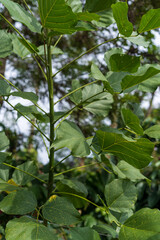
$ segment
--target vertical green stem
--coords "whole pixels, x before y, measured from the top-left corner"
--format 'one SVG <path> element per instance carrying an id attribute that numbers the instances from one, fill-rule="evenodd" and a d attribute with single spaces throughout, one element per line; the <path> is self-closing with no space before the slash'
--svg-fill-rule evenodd
<path id="1" fill-rule="evenodd" d="M 51 46 L 51 38 L 49 38 L 47 44 L 47 57 L 48 65 L 47 72 L 48 84 L 49 96 L 50 114 L 50 146 L 51 146 L 54 140 L 54 82 L 52 76 L 52 63 Z M 53 189 L 53 180 L 54 162 L 54 148 L 50 148 L 50 152 L 49 161 L 50 159 L 49 166 L 49 171 L 48 188 L 48 196 L 49 198 L 51 194 Z"/>

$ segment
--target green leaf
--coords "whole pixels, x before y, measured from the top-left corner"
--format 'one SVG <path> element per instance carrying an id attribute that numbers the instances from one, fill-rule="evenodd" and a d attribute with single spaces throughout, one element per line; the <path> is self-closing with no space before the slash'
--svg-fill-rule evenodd
<path id="1" fill-rule="evenodd" d="M 17 186 L 15 186 L 7 182 L 0 178 L 0 189 L 1 193 L 3 191 L 13 191 L 18 190 L 21 188 Z"/>
<path id="2" fill-rule="evenodd" d="M 117 1 L 115 0 L 97 0 L 89 1 L 91 0 L 86 0 L 85 9 L 90 12 L 94 12 L 94 13 L 103 11 L 108 9 L 112 7 L 110 6 Z"/>
<path id="3" fill-rule="evenodd" d="M 17 166 L 17 168 L 21 169 L 22 170 L 22 171 L 19 171 L 20 170 L 15 170 L 12 176 L 13 179 L 15 183 L 19 184 L 20 185 L 25 185 L 34 179 L 33 177 L 26 174 L 22 172 L 23 170 L 24 172 L 25 171 L 33 175 L 37 175 L 38 170 L 37 167 L 34 162 L 30 161 L 28 161 L 22 164 Z"/>
<path id="4" fill-rule="evenodd" d="M 0 167 L 0 179 L 4 179 L 2 180 L 7 181 L 9 180 L 10 170 L 11 168 L 5 165 L 1 164 Z"/>
<path id="5" fill-rule="evenodd" d="M 112 210 L 118 212 L 127 212 L 134 208 L 134 205 L 137 199 L 137 190 L 134 184 L 131 182 L 127 180 L 125 180 L 115 179 L 110 183 L 105 186 L 105 200 L 106 198 L 107 205 L 111 211 Z"/>
<path id="6" fill-rule="evenodd" d="M 26 46 L 24 46 L 24 43 L 23 45 L 17 36 L 12 34 L 12 38 L 13 38 L 12 42 L 13 46 L 13 52 L 23 59 L 27 57 L 30 53 L 30 52 Z"/>
<path id="7" fill-rule="evenodd" d="M 117 234 L 118 233 L 114 230 L 115 229 L 110 226 L 105 224 L 97 224 L 99 225 L 94 225 L 93 228 L 95 230 L 101 235 L 107 235 L 105 234 L 112 236 L 114 238 L 116 238 Z"/>
<path id="8" fill-rule="evenodd" d="M 113 72 L 109 71 L 106 77 L 110 85 L 114 91 L 115 92 L 121 93 L 120 92 L 122 91 L 121 84 L 123 78 L 127 75 L 129 74 L 126 72 Z"/>
<path id="9" fill-rule="evenodd" d="M 54 196 L 54 198 L 51 197 L 45 204 L 42 209 L 43 217 L 49 221 L 56 224 L 67 225 L 69 225 L 77 223 L 80 221 L 80 215 L 78 211 L 74 208 L 73 204 L 69 202 L 66 198 L 58 197 L 59 196 Z"/>
<path id="10" fill-rule="evenodd" d="M 159 139 L 160 137 L 160 125 L 155 125 L 145 130 L 144 133 L 145 134 L 152 138 L 155 138 Z"/>
<path id="11" fill-rule="evenodd" d="M 41 26 L 39 22 L 38 22 L 36 18 L 26 11 L 17 3 L 10 0 L 0 0 L 0 1 L 8 10 L 10 14 L 13 18 L 14 20 L 22 23 L 28 27 L 32 32 L 41 33 Z"/>
<path id="12" fill-rule="evenodd" d="M 147 48 L 149 45 L 150 44 L 149 41 L 146 41 L 144 36 L 139 35 L 137 36 L 133 36 L 138 34 L 135 32 L 134 33 L 133 31 L 132 36 L 128 37 L 125 37 L 125 39 L 133 43 L 134 44 L 145 47 Z"/>
<path id="13" fill-rule="evenodd" d="M 132 56 L 124 54 L 114 54 L 110 57 L 109 62 L 110 60 L 111 71 L 116 72 L 128 72 L 133 73 L 137 71 L 140 65 L 140 57 Z"/>
<path id="14" fill-rule="evenodd" d="M 76 104 L 79 104 L 81 102 L 82 96 L 82 90 L 81 89 L 77 91 L 76 92 L 70 95 L 70 100 Z M 80 82 L 79 81 L 75 79 L 76 80 L 72 80 L 72 91 L 80 87 Z"/>
<path id="15" fill-rule="evenodd" d="M 3 199 L 0 203 L 0 210 L 6 213 L 6 214 L 21 215 L 26 214 L 31 212 L 35 209 L 37 205 L 37 201 L 33 192 L 24 189 L 22 190 L 12 192 L 5 197 Z"/>
<path id="16" fill-rule="evenodd" d="M 11 88 L 5 81 L 6 80 L 0 79 L 0 96 L 8 96 L 10 94 Z"/>
<path id="17" fill-rule="evenodd" d="M 12 41 L 10 38 L 9 34 L 7 34 L 4 30 L 0 30 L 0 58 L 4 58 L 8 56 L 12 53 L 13 50 Z"/>
<path id="18" fill-rule="evenodd" d="M 112 7 L 114 19 L 115 19 L 118 27 L 118 29 L 120 33 L 121 34 L 127 37 L 128 37 L 132 34 L 133 30 L 133 26 L 131 22 L 128 21 L 128 6 L 126 2 L 117 2 L 117 3 L 112 5 L 111 7 Z"/>
<path id="19" fill-rule="evenodd" d="M 98 129 L 92 143 L 94 148 L 99 152 L 101 151 L 105 153 L 109 153 L 113 154 L 123 160 L 124 160 L 133 166 L 137 168 L 143 168 L 147 166 L 152 160 L 152 159 L 151 155 L 153 150 L 154 144 L 147 139 L 137 139 L 137 141 L 129 140 L 128 140 L 122 136 L 122 135 L 110 132 L 106 132 Z"/>
<path id="20" fill-rule="evenodd" d="M 51 52 L 54 56 L 55 55 L 63 54 L 63 52 L 60 48 L 52 46 L 51 47 Z M 39 50 L 38 55 L 44 55 L 44 45 L 42 45 L 38 47 L 38 52 Z M 47 47 L 46 45 L 45 47 Z"/>
<path id="21" fill-rule="evenodd" d="M 152 92 L 156 91 L 156 90 L 160 85 L 160 74 L 158 74 L 152 77 L 147 80 L 146 80 L 138 86 L 138 88 L 140 91 L 147 92 Z"/>
<path id="22" fill-rule="evenodd" d="M 156 9 L 150 9 L 147 13 L 142 16 L 142 17 L 138 31 L 140 33 L 152 30 L 153 29 L 159 28 L 160 26 L 160 8 Z"/>
<path id="23" fill-rule="evenodd" d="M 100 16 L 94 13 L 84 12 L 80 12 L 75 15 L 77 15 L 77 19 L 79 20 L 86 21 L 94 21 L 92 20 L 98 21 L 100 18 Z"/>
<path id="24" fill-rule="evenodd" d="M 145 208 L 140 210 L 133 215 L 122 225 L 119 236 L 119 240 L 133 240 L 137 239 L 146 240 L 159 240 L 160 238 L 160 230 L 159 226 L 160 218 L 160 211 L 157 209 L 153 209 Z"/>
<path id="25" fill-rule="evenodd" d="M 4 132 L 0 132 L 0 151 L 4 150 L 5 149 L 9 146 L 9 141 L 7 137 Z"/>
<path id="26" fill-rule="evenodd" d="M 42 0 L 38 0 L 39 6 L 40 15 L 43 27 L 51 29 L 62 34 L 70 34 L 74 32 L 75 32 L 74 26 L 75 26 L 77 22 L 77 18 L 76 14 L 74 14 L 71 8 L 72 7 L 69 7 L 65 1 L 66 0 L 48 0 L 46 6 L 46 1 Z"/>
<path id="27" fill-rule="evenodd" d="M 105 28 L 109 26 L 115 22 L 114 18 L 113 17 L 113 13 L 111 8 L 108 9 L 100 12 L 97 12 L 97 13 L 100 17 L 99 21 L 92 21 L 92 23 L 98 27 L 103 27 Z"/>
<path id="28" fill-rule="evenodd" d="M 88 22 L 78 21 L 77 25 L 75 27 L 76 30 L 79 31 L 96 31 L 97 29 L 93 26 L 94 25 Z"/>
<path id="29" fill-rule="evenodd" d="M 141 127 L 139 118 L 133 113 L 130 109 L 122 108 L 121 113 L 122 114 L 122 118 L 124 122 L 125 125 L 136 133 L 140 135 L 143 135 L 143 128 Z"/>
<path id="30" fill-rule="evenodd" d="M 23 98 L 24 99 L 26 99 L 33 102 L 33 103 L 37 103 L 38 99 L 38 97 L 35 93 L 31 92 L 12 92 L 10 95 Z"/>
<path id="31" fill-rule="evenodd" d="M 94 101 L 85 105 L 84 106 L 83 108 L 88 111 L 99 116 L 103 116 L 103 117 L 107 116 L 109 111 L 111 108 L 111 104 L 113 103 L 113 99 L 112 96 L 108 96 L 108 99 L 100 99 L 96 101 Z"/>
<path id="32" fill-rule="evenodd" d="M 123 90 L 124 92 L 124 90 L 137 85 L 159 73 L 160 71 L 160 70 L 159 66 L 156 66 L 147 64 L 143 66 L 144 67 L 139 68 L 138 72 L 134 74 L 125 76 L 122 81 L 121 85 Z"/>
<path id="33" fill-rule="evenodd" d="M 81 157 L 88 156 L 90 152 L 89 147 L 87 143 L 83 134 L 76 124 L 67 120 L 65 121 L 63 121 L 61 125 L 59 127 L 56 132 L 56 139 L 53 145 L 52 144 L 52 148 L 53 146 L 58 149 L 61 148 L 66 147 L 70 149 L 72 153 L 73 156 Z"/>
<path id="34" fill-rule="evenodd" d="M 1 163 L 7 160 L 7 158 L 11 156 L 11 153 L 4 152 L 0 152 L 0 163 Z"/>
<path id="35" fill-rule="evenodd" d="M 108 69 L 111 71 L 110 58 L 112 55 L 117 54 L 123 54 L 123 50 L 120 48 L 112 48 L 112 49 L 106 52 L 104 56 L 105 61 L 107 64 Z"/>
<path id="36" fill-rule="evenodd" d="M 80 12 L 82 12 L 82 4 L 81 0 L 69 0 L 67 1 L 67 5 L 68 5 L 73 9 L 71 10 L 75 13 Z"/>
<path id="37" fill-rule="evenodd" d="M 9 221 L 6 227 L 6 240 L 14 240 L 12 239 L 21 240 L 57 240 L 57 237 L 53 230 L 50 229 L 41 224 L 36 220 L 31 218 L 31 217 L 24 216 L 20 218 L 14 218 L 13 220 Z"/>
<path id="38" fill-rule="evenodd" d="M 19 119 L 22 115 L 19 113 L 20 112 L 28 117 L 32 119 L 33 119 L 36 117 L 32 114 L 39 114 L 39 113 L 35 106 L 33 105 L 28 106 L 24 106 L 19 103 L 15 106 L 15 110 L 16 109 L 19 111 L 18 113 L 18 117 Z"/>
<path id="39" fill-rule="evenodd" d="M 72 228 L 70 229 L 71 239 L 76 240 L 100 240 L 100 237 L 98 233 L 94 230 L 88 227 L 74 227 L 76 228 Z"/>
<path id="40" fill-rule="evenodd" d="M 87 196 L 88 192 L 84 184 L 78 181 L 79 180 L 72 179 L 74 180 L 66 179 L 62 179 L 61 182 L 60 180 L 56 186 L 60 193 L 61 192 L 65 192 L 75 194 L 80 196 L 85 197 Z M 76 208 L 80 208 L 84 206 L 86 203 L 87 202 L 77 197 L 76 197 L 69 195 L 65 195 L 64 193 L 64 197 L 68 198 L 73 204 Z"/>

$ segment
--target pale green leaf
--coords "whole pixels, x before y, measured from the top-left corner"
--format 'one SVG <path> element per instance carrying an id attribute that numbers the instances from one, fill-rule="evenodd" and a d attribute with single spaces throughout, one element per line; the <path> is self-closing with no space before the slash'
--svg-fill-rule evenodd
<path id="1" fill-rule="evenodd" d="M 52 199 L 49 199 L 44 205 L 42 211 L 43 217 L 49 221 L 56 224 L 67 225 L 75 224 L 79 222 L 80 220 L 80 215 L 78 211 L 74 208 L 73 204 L 69 202 L 66 198 L 56 196 Z"/>
<path id="2" fill-rule="evenodd" d="M 134 184 L 131 182 L 127 180 L 114 179 L 111 183 L 110 183 L 105 186 L 105 197 L 107 204 L 107 205 L 111 211 L 112 210 L 118 212 L 127 212 L 134 208 L 134 205 L 137 199 L 137 190 Z"/>
<path id="3" fill-rule="evenodd" d="M 76 240 L 100 240 L 100 237 L 98 233 L 94 230 L 88 227 L 75 227 L 70 229 L 71 239 Z"/>
<path id="4" fill-rule="evenodd" d="M 21 116 L 20 112 L 24 115 L 25 115 L 30 118 L 33 119 L 36 117 L 32 114 L 39 114 L 38 110 L 37 109 L 34 105 L 26 106 L 24 106 L 19 103 L 17 105 L 16 103 L 15 109 L 19 110 L 18 111 L 18 117 L 19 119 L 22 115 Z"/>
<path id="5" fill-rule="evenodd" d="M 92 143 L 94 148 L 99 152 L 101 151 L 105 153 L 109 153 L 113 154 L 119 158 L 126 161 L 127 162 L 133 166 L 137 168 L 143 168 L 147 166 L 152 160 L 152 159 L 151 155 L 153 150 L 154 144 L 147 139 L 137 139 L 137 141 L 129 140 L 128 140 L 121 135 L 115 133 L 98 130 L 94 138 Z"/>
<path id="6" fill-rule="evenodd" d="M 4 132 L 0 132 L 0 151 L 4 150 L 5 149 L 9 146 L 9 141 L 7 137 Z"/>
<path id="7" fill-rule="evenodd" d="M 56 139 L 53 145 L 51 146 L 57 148 L 57 149 L 65 147 L 69 148 L 71 151 L 73 156 L 82 157 L 89 155 L 90 151 L 89 146 L 87 143 L 83 134 L 76 124 L 67 120 L 65 121 L 63 121 L 61 125 L 59 127 L 56 132 Z"/>
<path id="8" fill-rule="evenodd" d="M 7 84 L 5 80 L 1 79 L 0 80 L 0 96 L 8 96 L 10 94 L 11 88 L 9 85 L 10 84 Z"/>
<path id="9" fill-rule="evenodd" d="M 147 80 L 146 80 L 140 84 L 139 84 L 138 88 L 140 91 L 147 92 L 152 92 L 156 91 L 156 90 L 160 85 L 160 74 L 158 74 L 152 77 Z"/>
<path id="10" fill-rule="evenodd" d="M 145 134 L 152 138 L 156 138 L 159 139 L 160 137 L 160 125 L 155 125 L 149 128 L 144 131 Z"/>
<path id="11" fill-rule="evenodd" d="M 10 95 L 23 98 L 24 99 L 26 99 L 34 103 L 37 103 L 38 99 L 38 97 L 35 93 L 31 92 L 12 92 Z"/>
<path id="12" fill-rule="evenodd" d="M 133 26 L 131 22 L 129 22 L 128 17 L 128 6 L 126 2 L 117 2 L 116 4 L 112 4 L 112 7 L 114 19 L 115 19 L 118 27 L 118 29 L 120 33 L 121 34 L 127 37 L 128 37 L 132 34 L 133 30 Z"/>
<path id="13" fill-rule="evenodd" d="M 10 0 L 0 0 L 1 3 L 7 8 L 14 20 L 22 23 L 27 26 L 30 30 L 34 32 L 41 33 L 41 26 L 39 22 L 38 22 L 36 18 L 26 11 L 17 3 Z"/>
<path id="14" fill-rule="evenodd" d="M 12 41 L 10 38 L 9 34 L 7 34 L 4 30 L 0 30 L 0 58 L 4 58 L 8 56 L 12 53 L 13 50 Z"/>
<path id="15" fill-rule="evenodd" d="M 70 95 L 70 100 L 76 104 L 79 104 L 81 102 L 82 96 L 82 90 L 81 89 L 79 90 L 74 93 Z M 71 91 L 72 91 L 80 87 L 80 82 L 78 80 L 74 79 L 73 81 L 72 79 L 72 87 Z"/>
<path id="16" fill-rule="evenodd" d="M 133 43 L 134 44 L 145 47 L 147 48 L 149 45 L 150 44 L 149 41 L 145 40 L 145 37 L 140 35 L 136 35 L 138 34 L 135 32 L 134 33 L 133 31 L 132 36 L 129 37 L 125 37 L 125 39 Z"/>
<path id="17" fill-rule="evenodd" d="M 13 220 L 9 221 L 6 227 L 6 240 L 14 240 L 12 239 L 19 240 L 57 240 L 57 237 L 54 231 L 53 230 L 46 227 L 42 224 L 41 224 L 36 220 L 31 218 L 31 217 L 24 216 L 20 218 L 14 218 Z"/>
<path id="18" fill-rule="evenodd" d="M 158 209 L 154 209 L 144 208 L 140 210 L 133 215 L 122 225 L 119 236 L 119 240 L 159 240 L 160 238 L 160 229 L 159 225 L 160 219 L 160 212 Z"/>
<path id="19" fill-rule="evenodd" d="M 5 165 L 1 164 L 0 167 L 0 179 L 4 179 L 2 180 L 7 181 L 9 180 L 10 172 L 11 168 Z"/>
<path id="20" fill-rule="evenodd" d="M 51 52 L 54 56 L 55 55 L 63 54 L 63 52 L 60 48 L 52 46 L 51 47 Z M 42 45 L 38 47 L 39 52 L 37 53 L 40 55 L 44 55 L 44 49 L 44 45 Z M 46 46 L 45 46 L 46 49 L 48 47 Z"/>
<path id="21" fill-rule="evenodd" d="M 6 213 L 6 214 L 21 215 L 29 213 L 35 210 L 35 209 L 37 205 L 37 201 L 33 192 L 24 189 L 22 190 L 14 191 L 10 193 L 5 197 L 3 199 L 0 203 L 0 210 Z"/>
<path id="22" fill-rule="evenodd" d="M 82 12 L 82 4 L 81 0 L 68 0 L 67 3 L 72 9 L 73 12 L 76 13 L 78 12 Z"/>
<path id="23" fill-rule="evenodd" d="M 127 75 L 129 74 L 126 72 L 112 72 L 110 71 L 108 72 L 106 77 L 111 87 L 113 88 L 114 92 L 118 92 L 120 93 L 122 91 L 121 84 L 123 78 Z"/>
<path id="24" fill-rule="evenodd" d="M 160 26 L 160 8 L 156 9 L 150 9 L 147 13 L 142 16 L 142 17 L 138 31 L 140 33 L 152 30 L 153 29 L 159 28 Z"/>
<path id="25" fill-rule="evenodd" d="M 97 12 L 97 13 L 100 17 L 99 21 L 92 21 L 92 23 L 98 27 L 103 27 L 105 28 L 109 26 L 115 22 L 115 19 L 113 17 L 113 13 L 111 8 L 108 9 L 100 12 Z"/>
<path id="26" fill-rule="evenodd" d="M 38 0 L 39 6 L 40 15 L 43 27 L 48 28 L 54 30 L 54 32 L 58 32 L 62 34 L 70 34 L 74 32 L 75 32 L 74 26 L 76 25 L 77 21 L 77 17 L 75 13 L 74 14 L 70 6 L 69 7 L 65 1 L 66 0 L 48 0 L 46 5 L 46 0 Z"/>
<path id="27" fill-rule="evenodd" d="M 30 53 L 30 52 L 21 42 L 17 36 L 13 36 L 12 45 L 13 43 L 13 52 L 23 59 L 27 57 Z"/>

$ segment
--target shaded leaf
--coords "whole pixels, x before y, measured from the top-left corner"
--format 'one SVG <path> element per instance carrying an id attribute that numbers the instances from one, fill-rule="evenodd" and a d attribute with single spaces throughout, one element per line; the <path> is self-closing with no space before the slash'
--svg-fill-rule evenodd
<path id="1" fill-rule="evenodd" d="M 57 237 L 55 233 L 50 229 L 41 224 L 37 221 L 31 218 L 31 217 L 24 216 L 20 218 L 16 218 L 8 222 L 7 226 L 6 227 L 6 240 L 14 240 L 12 239 L 21 240 L 57 240 Z"/>
<path id="2" fill-rule="evenodd" d="M 0 163 L 4 162 L 7 158 L 11 156 L 11 153 L 4 152 L 0 152 Z"/>
<path id="3" fill-rule="evenodd" d="M 63 52 L 60 48 L 52 46 L 51 47 L 51 52 L 54 56 L 55 55 L 63 54 Z M 44 55 L 44 45 L 42 45 L 38 47 L 39 52 L 37 53 L 40 55 Z"/>
<path id="4" fill-rule="evenodd" d="M 32 119 L 33 119 L 36 117 L 32 114 L 39 114 L 38 110 L 37 109 L 34 105 L 26 106 L 24 106 L 19 103 L 15 106 L 15 109 L 19 110 L 18 111 L 18 117 L 19 119 L 22 115 L 21 116 L 20 112 L 28 117 Z"/>
<path id="5" fill-rule="evenodd" d="M 157 209 L 155 209 L 143 208 L 130 217 L 122 226 L 120 231 L 119 238 L 121 240 L 133 240 L 137 239 L 146 240 L 159 240 L 160 238 L 160 230 L 159 226 L 160 218 L 160 211 Z"/>
<path id="6" fill-rule="evenodd" d="M 30 53 L 30 52 L 27 47 L 23 45 L 17 36 L 12 34 L 12 38 L 13 38 L 12 42 L 13 46 L 13 52 L 23 59 L 29 55 Z"/>
<path id="7" fill-rule="evenodd" d="M 100 12 L 97 12 L 97 13 L 100 17 L 99 21 L 92 21 L 92 23 L 98 27 L 105 27 L 105 28 L 109 26 L 115 22 L 115 19 L 113 17 L 113 13 L 111 8 L 108 9 Z"/>
<path id="8" fill-rule="evenodd" d="M 5 197 L 3 199 L 0 203 L 0 210 L 6 213 L 7 214 L 21 215 L 26 214 L 31 212 L 35 209 L 37 205 L 37 201 L 33 192 L 24 189 L 22 190 L 16 191 L 11 193 Z"/>
<path id="9" fill-rule="evenodd" d="M 75 15 L 77 15 L 77 19 L 79 20 L 86 21 L 94 21 L 92 20 L 98 21 L 100 18 L 100 16 L 94 13 L 84 12 L 80 12 Z"/>
<path id="10" fill-rule="evenodd" d="M 72 228 L 70 229 L 71 239 L 76 240 L 74 239 L 79 240 L 100 240 L 100 237 L 98 233 L 94 230 L 88 227 L 74 227 L 76 228 Z"/>
<path id="11" fill-rule="evenodd" d="M 79 90 L 74 93 L 70 95 L 70 100 L 76 104 L 79 104 L 81 102 L 82 96 L 82 90 L 81 89 Z M 77 80 L 72 80 L 72 91 L 80 87 L 80 82 Z"/>
<path id="12" fill-rule="evenodd" d="M 19 188 L 21 187 L 15 186 L 7 182 L 2 179 L 0 179 L 0 191 L 13 191 L 21 189 Z"/>
<path id="13" fill-rule="evenodd" d="M 69 225 L 77 223 L 80 221 L 80 215 L 78 211 L 74 208 L 73 204 L 69 202 L 66 198 L 59 197 L 55 195 L 54 198 L 50 197 L 52 198 L 48 200 L 43 207 L 42 211 L 43 215 L 44 218 L 53 223 L 58 224 L 65 225 Z"/>
<path id="14" fill-rule="evenodd" d="M 4 81 L 6 80 L 0 79 L 0 96 L 8 96 L 10 94 L 11 88 L 9 85 L 10 84 L 8 84 Z"/>
<path id="15" fill-rule="evenodd" d="M 115 0 L 97 0 L 89 1 L 91 0 L 86 0 L 85 9 L 90 12 L 94 12 L 94 13 L 103 11 L 112 7 L 110 6 L 117 1 Z"/>
<path id="16" fill-rule="evenodd" d="M 111 71 L 110 58 L 112 55 L 117 54 L 123 54 L 123 50 L 120 48 L 112 48 L 112 49 L 106 52 L 104 56 L 105 61 L 107 64 L 108 69 Z"/>
<path id="17" fill-rule="evenodd" d="M 8 56 L 12 53 L 13 50 L 12 41 L 10 38 L 9 34 L 7 34 L 4 30 L 0 30 L 0 58 L 4 58 Z"/>
<path id="18" fill-rule="evenodd" d="M 0 151 L 4 150 L 5 149 L 9 146 L 9 141 L 7 137 L 4 132 L 0 132 Z"/>
<path id="19" fill-rule="evenodd" d="M 126 2 L 117 2 L 117 3 L 112 5 L 111 7 L 112 7 L 114 19 L 115 19 L 118 27 L 118 29 L 120 33 L 121 34 L 127 37 L 128 37 L 132 34 L 133 30 L 133 26 L 131 22 L 128 21 L 128 6 Z"/>
<path id="20" fill-rule="evenodd" d="M 137 199 L 137 190 L 134 184 L 131 182 L 127 180 L 114 179 L 111 183 L 110 183 L 105 186 L 105 197 L 107 204 L 107 205 L 111 211 L 112 210 L 118 212 L 127 212 L 134 208 L 134 205 Z"/>
<path id="21" fill-rule="evenodd" d="M 115 229 L 108 225 L 104 224 L 100 224 L 93 226 L 93 229 L 97 231 L 100 235 L 107 235 L 105 234 L 110 235 L 114 238 L 117 236 L 117 231 L 116 233 Z"/>
<path id="22" fill-rule="evenodd" d="M 110 85 L 113 89 L 115 92 L 119 92 L 120 93 L 122 91 L 121 84 L 123 78 L 127 75 L 129 74 L 126 72 L 110 72 L 112 71 L 108 72 L 107 76 L 106 76 L 108 81 Z"/>
<path id="23" fill-rule="evenodd" d="M 59 127 L 56 132 L 56 139 L 53 145 L 52 144 L 52 148 L 53 146 L 58 149 L 61 148 L 66 147 L 70 149 L 72 153 L 73 156 L 82 157 L 89 155 L 90 151 L 89 149 L 89 145 L 87 143 L 83 134 L 76 124 L 67 120 L 65 121 L 63 121 L 61 125 Z"/>
<path id="24" fill-rule="evenodd" d="M 26 11 L 17 3 L 10 0 L 0 0 L 0 1 L 8 10 L 11 15 L 14 19 L 16 21 L 23 23 L 25 25 L 33 32 L 41 33 L 41 26 L 39 22 L 38 22 L 36 18 Z"/>

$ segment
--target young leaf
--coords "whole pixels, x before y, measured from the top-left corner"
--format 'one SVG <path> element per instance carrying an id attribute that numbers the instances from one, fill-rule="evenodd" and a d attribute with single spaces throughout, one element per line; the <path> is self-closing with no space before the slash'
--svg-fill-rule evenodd
<path id="1" fill-rule="evenodd" d="M 116 72 L 128 72 L 133 73 L 137 71 L 140 65 L 140 57 L 132 56 L 124 54 L 114 54 L 110 57 L 109 62 L 110 60 L 111 71 Z"/>
<path id="2" fill-rule="evenodd" d="M 155 138 L 160 139 L 160 125 L 155 125 L 145 130 L 144 133 L 145 134 L 152 138 Z"/>
<path id="3" fill-rule="evenodd" d="M 36 220 L 31 218 L 31 217 L 24 216 L 20 218 L 14 218 L 13 220 L 9 221 L 6 227 L 6 232 L 5 230 L 6 236 L 5 234 L 6 240 L 14 240 L 12 239 L 21 240 L 44 240 L 56 240 L 58 239 L 54 231 L 46 227 L 42 224 L 41 224 Z"/>
<path id="4" fill-rule="evenodd" d="M 160 211 L 157 209 L 155 209 L 143 208 L 130 217 L 122 226 L 120 231 L 119 238 L 121 240 L 133 240 L 137 239 L 146 240 L 159 240 L 160 238 L 160 230 L 159 226 L 160 218 Z"/>
<path id="5" fill-rule="evenodd" d="M 76 14 L 72 11 L 71 7 L 69 7 L 65 1 L 66 0 L 48 0 L 46 5 L 46 0 L 38 0 L 39 6 L 40 15 L 43 27 L 46 28 L 52 29 L 54 32 L 58 32 L 62 34 L 70 34 L 74 32 L 75 32 L 74 26 L 75 26 L 77 22 L 77 18 Z"/>
<path id="6" fill-rule="evenodd" d="M 79 212 L 75 209 L 72 203 L 71 203 L 67 200 L 65 198 L 59 197 L 55 195 L 56 196 L 51 196 L 51 198 L 47 201 L 43 207 L 42 211 L 43 215 L 44 218 L 49 221 L 56 224 L 67 225 L 69 225 L 77 223 L 80 221 L 80 216 Z"/>
<path id="7" fill-rule="evenodd" d="M 12 192 L 5 197 L 3 199 L 0 203 L 0 210 L 6 213 L 7 214 L 21 215 L 26 214 L 31 212 L 35 209 L 37 205 L 37 201 L 33 192 L 23 189 L 24 190 L 15 191 L 17 192 Z"/>
<path id="8" fill-rule="evenodd" d="M 111 211 L 112 210 L 118 212 L 127 212 L 134 208 L 134 205 L 137 199 L 137 190 L 134 184 L 131 182 L 127 180 L 123 180 L 115 179 L 110 183 L 105 186 L 105 197 L 107 204 L 107 205 Z"/>
<path id="9" fill-rule="evenodd" d="M 4 30 L 0 30 L 0 58 L 4 58 L 8 56 L 12 53 L 13 49 L 12 40 L 10 38 L 9 34 L 7 34 Z"/>
<path id="10" fill-rule="evenodd" d="M 10 0 L 0 0 L 1 3 L 6 7 L 13 18 L 14 20 L 22 23 L 28 27 L 32 32 L 41 33 L 41 26 L 39 22 L 38 22 L 36 18 L 26 11 L 17 3 Z"/>
<path id="11" fill-rule="evenodd" d="M 87 143 L 83 134 L 76 124 L 67 120 L 63 122 L 62 123 L 56 132 L 56 139 L 53 145 L 52 144 L 52 148 L 53 146 L 58 149 L 59 148 L 67 147 L 68 148 L 71 150 L 73 156 L 82 157 L 89 155 L 90 151 L 89 146 Z"/>
<path id="12" fill-rule="evenodd" d="M 123 121 L 124 121 L 125 125 L 135 132 L 136 133 L 140 135 L 143 135 L 143 128 L 141 127 L 139 119 L 130 109 L 122 108 L 121 112 Z"/>
<path id="13" fill-rule="evenodd" d="M 116 4 L 112 4 L 112 6 L 110 7 L 112 7 L 114 19 L 115 19 L 118 27 L 118 29 L 120 33 L 121 34 L 127 37 L 128 37 L 132 34 L 133 30 L 133 26 L 131 22 L 128 21 L 128 6 L 126 2 L 117 2 Z"/>
<path id="14" fill-rule="evenodd" d="M 9 146 L 9 141 L 7 137 L 4 132 L 0 132 L 0 151 L 4 150 L 5 149 Z"/>
<path id="15" fill-rule="evenodd" d="M 11 90 L 11 87 L 9 86 L 10 85 L 5 82 L 5 80 L 1 79 L 0 79 L 0 96 L 8 96 Z"/>
<path id="16" fill-rule="evenodd" d="M 147 139 L 143 139 L 143 138 L 136 140 L 138 141 L 129 140 L 125 139 L 122 135 L 110 132 L 106 132 L 98 129 L 92 143 L 94 148 L 99 152 L 101 151 L 105 153 L 111 153 L 115 155 L 121 159 L 124 160 L 133 166 L 137 168 L 143 168 L 147 166 L 152 160 L 152 159 L 151 155 L 153 150 L 154 144 Z"/>
<path id="17" fill-rule="evenodd" d="M 151 9 L 144 15 L 142 17 L 138 31 L 140 33 L 142 33 L 146 31 L 151 31 L 149 30 L 155 29 L 160 27 L 160 8 L 156 9 Z"/>
<path id="18" fill-rule="evenodd" d="M 75 227 L 70 229 L 71 239 L 76 240 L 100 240 L 100 237 L 98 233 L 94 230 L 88 227 Z"/>

